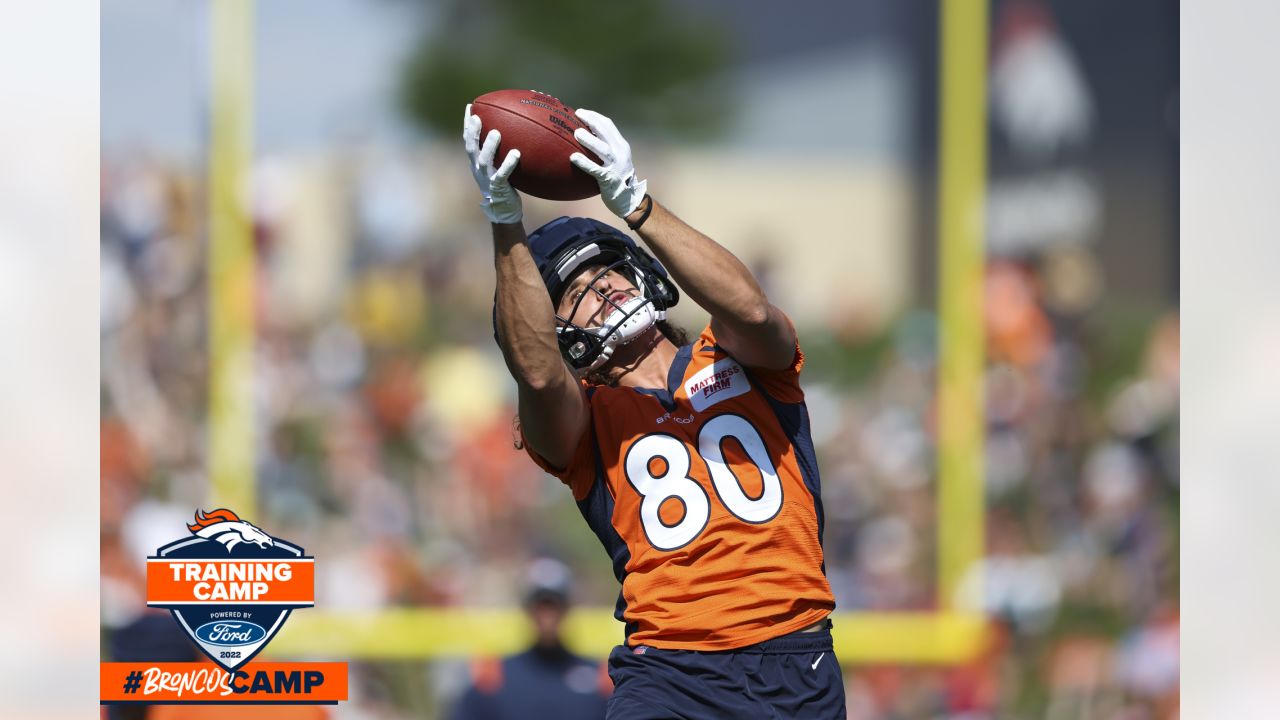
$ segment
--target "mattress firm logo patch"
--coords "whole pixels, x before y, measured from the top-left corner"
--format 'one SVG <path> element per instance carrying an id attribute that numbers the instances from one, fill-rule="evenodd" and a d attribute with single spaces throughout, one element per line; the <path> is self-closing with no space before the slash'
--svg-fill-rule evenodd
<path id="1" fill-rule="evenodd" d="M 147 562 L 147 605 L 170 609 L 176 621 L 208 657 L 227 671 L 233 671 L 254 657 L 277 633 L 293 609 L 314 606 L 314 559 L 306 556 L 301 548 L 269 535 L 226 508 L 207 513 L 197 512 L 188 536 L 163 546 Z"/>
<path id="2" fill-rule="evenodd" d="M 689 378 L 684 385 L 684 389 L 695 411 L 700 412 L 724 400 L 744 394 L 751 388 L 743 369 L 736 361 L 726 358 L 717 361 Z"/>

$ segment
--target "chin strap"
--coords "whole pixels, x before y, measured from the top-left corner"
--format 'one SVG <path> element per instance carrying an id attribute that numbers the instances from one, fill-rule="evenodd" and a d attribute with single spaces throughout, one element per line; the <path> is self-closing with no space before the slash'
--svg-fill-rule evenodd
<path id="1" fill-rule="evenodd" d="M 602 347 L 600 353 L 590 366 L 579 370 L 579 375 L 585 375 L 597 369 L 608 362 L 616 348 L 632 341 L 644 334 L 658 322 L 665 319 L 666 311 L 655 309 L 652 300 L 642 297 L 635 297 L 622 304 L 607 317 L 603 326 L 587 330 L 602 338 Z"/>

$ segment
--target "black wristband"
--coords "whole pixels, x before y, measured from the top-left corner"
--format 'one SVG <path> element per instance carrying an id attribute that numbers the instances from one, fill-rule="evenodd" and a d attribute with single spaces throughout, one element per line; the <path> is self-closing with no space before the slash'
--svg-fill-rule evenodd
<path id="1" fill-rule="evenodd" d="M 629 228 L 634 231 L 639 229 L 647 220 L 649 217 L 653 207 L 653 201 L 650 195 L 646 193 L 641 203 L 647 203 L 639 219 L 633 223 L 629 221 L 627 223 Z"/>

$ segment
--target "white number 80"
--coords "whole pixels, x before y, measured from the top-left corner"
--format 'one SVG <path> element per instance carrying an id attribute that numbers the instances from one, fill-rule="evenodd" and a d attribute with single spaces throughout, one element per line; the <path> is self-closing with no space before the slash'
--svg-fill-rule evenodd
<path id="1" fill-rule="evenodd" d="M 675 550 L 687 544 L 700 534 L 709 520 L 710 508 L 708 496 L 703 487 L 690 477 L 691 457 L 686 445 L 672 435 L 659 433 L 645 436 L 631 445 L 624 461 L 624 470 L 628 481 L 642 497 L 640 513 L 643 528 L 650 543 L 661 551 Z M 742 416 L 726 414 L 710 419 L 698 433 L 698 453 L 706 466 L 719 499 L 732 514 L 746 522 L 756 524 L 766 522 L 776 516 L 782 505 L 781 483 L 759 432 Z M 732 437 L 739 441 L 762 478 L 762 493 L 757 499 L 748 496 L 724 458 L 723 441 Z M 684 507 L 683 519 L 669 526 L 660 518 L 659 509 L 670 498 L 678 499 Z M 652 461 L 659 458 L 665 462 L 665 468 L 659 475 L 653 472 Z"/>

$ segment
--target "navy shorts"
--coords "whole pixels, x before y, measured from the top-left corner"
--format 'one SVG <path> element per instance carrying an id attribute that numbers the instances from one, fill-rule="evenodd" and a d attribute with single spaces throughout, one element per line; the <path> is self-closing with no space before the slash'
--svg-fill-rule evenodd
<path id="1" fill-rule="evenodd" d="M 628 720 L 802 718 L 809 720 L 845 720 L 846 714 L 842 673 L 833 651 L 829 623 L 825 630 L 793 633 L 758 644 L 729 651 L 708 652 L 620 646 L 611 651 L 608 667 L 615 689 L 608 701 L 606 717 L 610 720 Z"/>

